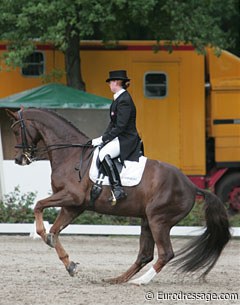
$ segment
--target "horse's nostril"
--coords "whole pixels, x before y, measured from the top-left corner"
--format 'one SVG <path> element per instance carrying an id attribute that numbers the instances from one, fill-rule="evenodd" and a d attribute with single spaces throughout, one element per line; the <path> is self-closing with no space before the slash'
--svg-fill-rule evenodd
<path id="1" fill-rule="evenodd" d="M 19 158 L 15 158 L 15 163 L 17 164 L 21 164 L 21 160 Z"/>

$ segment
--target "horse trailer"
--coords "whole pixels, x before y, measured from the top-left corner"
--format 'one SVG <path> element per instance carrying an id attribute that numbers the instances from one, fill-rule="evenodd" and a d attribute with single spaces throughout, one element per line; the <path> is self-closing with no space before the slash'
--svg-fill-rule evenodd
<path id="1" fill-rule="evenodd" d="M 173 164 L 179 168 L 196 184 L 200 187 L 210 189 L 214 192 L 225 202 L 229 202 L 232 210 L 239 211 L 240 207 L 240 58 L 228 52 L 223 50 L 220 56 L 216 56 L 213 49 L 207 47 L 205 54 L 198 54 L 193 46 L 183 44 L 169 47 L 163 42 L 158 44 L 154 41 L 120 41 L 111 45 L 105 45 L 98 41 L 82 41 L 80 53 L 81 61 L 81 69 L 87 92 L 111 98 L 111 93 L 105 81 L 110 70 L 126 69 L 131 81 L 131 85 L 129 89 L 137 108 L 137 125 L 144 143 L 145 155 L 152 159 L 156 159 Z M 64 70 L 64 55 L 50 44 L 37 44 L 35 52 L 29 58 L 29 62 L 23 68 L 19 68 L 9 71 L 2 69 L 0 73 L 0 97 L 4 97 L 42 84 L 43 77 L 50 74 L 52 70 Z M 0 56 L 8 50 L 6 44 L 2 43 L 0 47 Z M 64 72 L 57 82 L 66 83 Z"/>

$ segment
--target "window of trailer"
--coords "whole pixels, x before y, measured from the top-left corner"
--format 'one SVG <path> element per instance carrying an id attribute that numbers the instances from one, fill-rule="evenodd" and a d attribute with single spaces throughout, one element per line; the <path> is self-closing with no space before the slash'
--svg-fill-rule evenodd
<path id="1" fill-rule="evenodd" d="M 41 76 L 43 73 L 44 75 L 44 55 L 42 52 L 36 51 L 34 52 L 25 58 L 22 69 L 22 75 L 30 77 L 34 77 Z"/>
<path id="2" fill-rule="evenodd" d="M 163 98 L 167 96 L 168 87 L 168 83 L 167 74 L 163 72 L 146 72 L 144 76 L 144 93 L 145 97 L 150 98 Z"/>

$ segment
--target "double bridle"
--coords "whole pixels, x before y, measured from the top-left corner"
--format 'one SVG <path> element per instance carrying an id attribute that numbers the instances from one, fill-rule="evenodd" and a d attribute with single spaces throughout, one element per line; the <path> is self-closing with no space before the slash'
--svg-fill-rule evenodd
<path id="1" fill-rule="evenodd" d="M 86 142 L 88 143 L 82 144 L 74 144 L 70 143 L 62 144 L 55 144 L 47 145 L 46 147 L 38 148 L 37 147 L 33 142 L 34 142 L 31 136 L 31 135 L 27 129 L 25 122 L 22 115 L 22 110 L 18 110 L 18 115 L 19 119 L 12 124 L 11 127 L 12 128 L 18 124 L 20 124 L 21 130 L 21 134 L 22 144 L 15 145 L 15 148 L 22 149 L 22 154 L 30 164 L 34 161 L 41 160 L 41 158 L 34 157 L 34 156 L 36 152 L 40 152 L 43 154 L 54 150 L 66 148 L 79 147 L 87 149 L 92 147 L 91 142 L 91 141 Z M 80 160 L 79 169 L 81 168 L 83 160 L 83 156 L 85 152 L 85 150 L 83 150 Z M 30 145 L 28 142 L 28 138 L 30 138 L 32 143 Z M 93 153 L 91 152 L 90 156 Z"/>
<path id="2" fill-rule="evenodd" d="M 32 143 L 31 145 L 29 144 L 27 139 L 27 135 L 32 139 L 31 135 L 27 130 L 24 120 L 22 116 L 22 111 L 20 110 L 19 109 L 18 114 L 19 120 L 16 121 L 11 125 L 11 129 L 18 124 L 20 124 L 21 130 L 21 134 L 22 144 L 15 145 L 15 148 L 22 149 L 22 154 L 28 161 L 30 163 L 36 160 L 34 157 L 34 154 L 37 150 L 36 145 Z"/>

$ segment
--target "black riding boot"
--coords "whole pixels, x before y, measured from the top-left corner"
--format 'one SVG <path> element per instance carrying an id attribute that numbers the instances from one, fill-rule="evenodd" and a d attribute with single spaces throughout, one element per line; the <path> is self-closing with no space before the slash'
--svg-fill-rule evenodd
<path id="1" fill-rule="evenodd" d="M 102 162 L 104 169 L 109 177 L 109 178 L 112 188 L 113 193 L 115 198 L 112 199 L 118 201 L 127 197 L 127 195 L 124 191 L 122 187 L 120 177 L 117 169 L 114 163 L 109 155 L 106 155 L 103 161 Z"/>
<path id="2" fill-rule="evenodd" d="M 99 173 L 95 183 L 93 184 L 90 194 L 90 205 L 93 206 L 96 199 L 98 198 L 102 191 L 102 186 L 104 175 L 102 172 L 101 165 L 99 168 Z"/>

